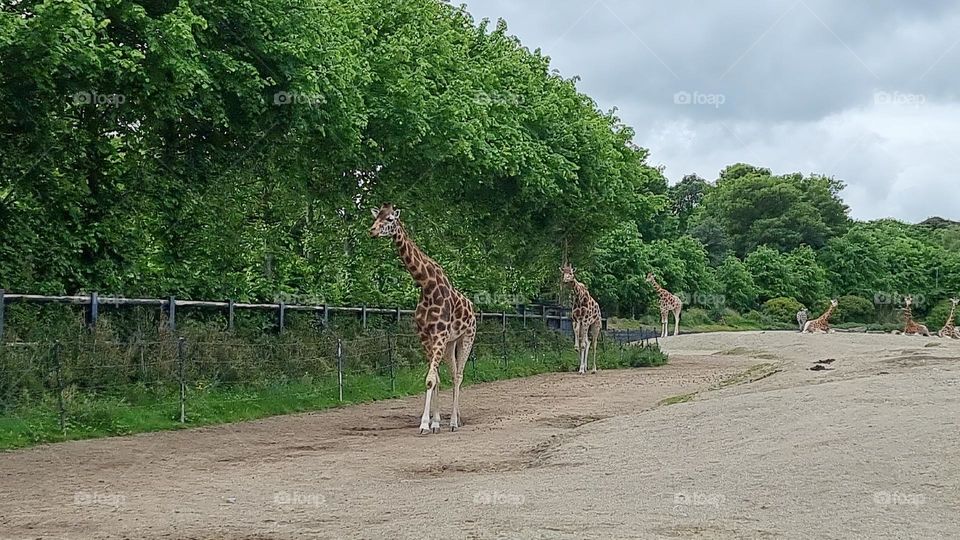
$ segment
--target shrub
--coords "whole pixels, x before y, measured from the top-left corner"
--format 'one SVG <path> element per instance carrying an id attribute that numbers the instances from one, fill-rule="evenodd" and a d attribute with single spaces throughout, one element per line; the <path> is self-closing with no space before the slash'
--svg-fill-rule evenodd
<path id="1" fill-rule="evenodd" d="M 869 323 L 877 321 L 876 313 L 876 309 L 872 301 L 862 297 L 853 295 L 839 297 L 835 320 L 839 323 L 854 322 Z"/>
<path id="2" fill-rule="evenodd" d="M 706 310 L 699 308 L 692 308 L 683 311 L 681 314 L 681 322 L 687 326 L 699 326 L 711 324 L 713 323 L 715 319 L 711 318 Z M 673 317 L 671 314 L 669 321 L 672 326 L 673 323 Z"/>
<path id="3" fill-rule="evenodd" d="M 787 297 L 778 297 L 765 301 L 762 307 L 763 313 L 772 318 L 774 321 L 788 323 L 796 323 L 796 313 L 804 307 L 796 299 Z"/>

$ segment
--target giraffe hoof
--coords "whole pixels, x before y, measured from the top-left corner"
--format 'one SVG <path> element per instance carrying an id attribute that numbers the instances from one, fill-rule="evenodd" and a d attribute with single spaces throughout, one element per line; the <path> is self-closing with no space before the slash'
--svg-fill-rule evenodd
<path id="1" fill-rule="evenodd" d="M 422 435 L 432 432 L 428 423 L 422 423 L 420 426 L 419 430 L 419 434 Z"/>

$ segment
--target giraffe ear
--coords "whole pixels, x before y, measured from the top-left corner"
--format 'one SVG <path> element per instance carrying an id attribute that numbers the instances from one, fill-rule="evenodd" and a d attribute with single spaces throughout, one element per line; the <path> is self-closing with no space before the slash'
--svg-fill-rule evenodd
<path id="1" fill-rule="evenodd" d="M 371 213 L 374 218 L 378 217 L 379 213 L 379 210 L 375 208 L 371 208 Z"/>
<path id="2" fill-rule="evenodd" d="M 395 209 L 393 213 L 393 216 L 395 219 L 399 219 L 400 215 L 400 209 Z"/>

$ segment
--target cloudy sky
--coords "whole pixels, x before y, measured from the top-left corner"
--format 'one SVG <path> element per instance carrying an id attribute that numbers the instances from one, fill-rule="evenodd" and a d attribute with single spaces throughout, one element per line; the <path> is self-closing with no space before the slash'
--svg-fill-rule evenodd
<path id="1" fill-rule="evenodd" d="M 843 196 L 857 219 L 891 217 L 915 222 L 934 215 L 960 220 L 960 54 L 960 4 L 951 0 L 927 0 L 917 3 L 894 0 L 729 0 L 713 3 L 691 0 L 462 0 L 475 18 L 506 19 L 509 30 L 531 49 L 540 48 L 564 76 L 581 76 L 580 88 L 607 110 L 616 107 L 621 118 L 637 131 L 636 143 L 651 149 L 651 164 L 661 165 L 672 183 L 691 172 L 713 181 L 726 164 L 745 162 L 770 168 L 776 173 L 798 172 L 831 175 L 848 184 Z"/>

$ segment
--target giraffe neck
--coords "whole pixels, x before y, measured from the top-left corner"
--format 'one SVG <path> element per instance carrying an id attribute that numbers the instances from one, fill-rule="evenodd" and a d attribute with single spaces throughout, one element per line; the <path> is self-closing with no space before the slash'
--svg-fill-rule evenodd
<path id="1" fill-rule="evenodd" d="M 823 321 L 828 321 L 833 312 L 835 308 L 836 307 L 831 304 L 828 308 L 820 318 Z"/>
<path id="2" fill-rule="evenodd" d="M 422 288 L 434 279 L 438 283 L 446 281 L 446 277 L 439 265 L 419 248 L 408 235 L 402 224 L 398 222 L 396 231 L 392 237 L 397 248 L 400 259 L 418 286 Z M 428 271 L 428 267 L 434 267 L 434 276 Z"/>
<path id="3" fill-rule="evenodd" d="M 907 304 L 904 309 L 904 314 L 905 320 L 908 324 L 913 321 L 912 320 L 912 310 L 911 305 Z"/>
<path id="4" fill-rule="evenodd" d="M 945 326 L 952 326 L 954 325 L 954 321 L 957 304 L 953 304 L 950 312 L 946 324 L 945 322 Z"/>
<path id="5" fill-rule="evenodd" d="M 574 279 L 572 286 L 574 306 L 584 305 L 592 298 L 589 293 L 585 285 Z"/>
<path id="6" fill-rule="evenodd" d="M 651 283 L 654 288 L 658 293 L 661 297 L 665 295 L 670 295 L 669 291 L 668 291 L 661 286 L 659 284 L 655 279 Z"/>

